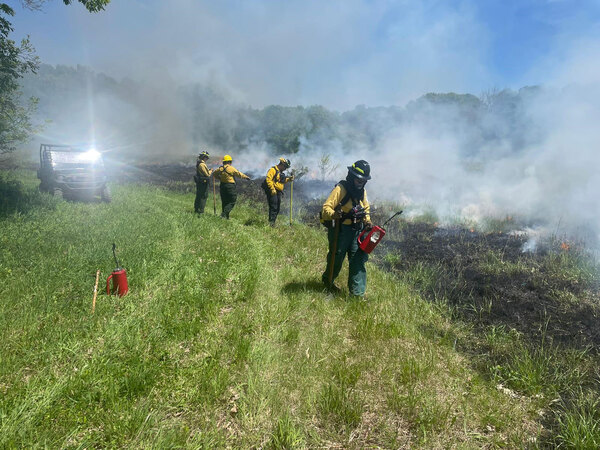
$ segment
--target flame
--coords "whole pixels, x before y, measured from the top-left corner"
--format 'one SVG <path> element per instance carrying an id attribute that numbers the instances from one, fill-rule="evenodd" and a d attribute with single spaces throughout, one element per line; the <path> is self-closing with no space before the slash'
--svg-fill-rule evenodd
<path id="1" fill-rule="evenodd" d="M 560 246 L 560 248 L 564 251 L 569 251 L 570 247 L 570 245 L 566 242 L 562 242 Z"/>
<path id="2" fill-rule="evenodd" d="M 469 232 L 470 231 L 472 234 L 474 232 L 474 228 L 470 228 Z"/>

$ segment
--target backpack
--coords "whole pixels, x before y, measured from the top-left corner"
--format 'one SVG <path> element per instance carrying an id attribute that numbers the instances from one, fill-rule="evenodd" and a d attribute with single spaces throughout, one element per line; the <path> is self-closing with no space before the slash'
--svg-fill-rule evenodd
<path id="1" fill-rule="evenodd" d="M 342 180 L 334 186 L 334 188 L 338 186 L 338 185 L 342 185 L 346 190 L 346 194 L 342 199 L 338 205 L 338 207 L 340 207 L 346 204 L 350 198 L 350 193 L 346 185 L 346 180 Z M 324 219 L 322 213 L 322 209 L 319 213 L 319 218 L 320 222 L 324 227 L 328 229 L 333 228 L 334 224 L 334 220 L 326 220 Z M 354 199 L 353 202 L 354 204 Z"/>
<path id="2" fill-rule="evenodd" d="M 270 193 L 270 189 L 268 185 L 267 186 L 266 175 L 262 182 L 260 187 L 268 194 Z M 273 176 L 273 180 L 275 183 L 275 178 L 277 175 L 278 172 L 279 174 L 279 178 L 281 181 L 281 178 L 283 174 L 284 173 L 280 172 L 276 169 L 276 173 L 274 177 Z"/>

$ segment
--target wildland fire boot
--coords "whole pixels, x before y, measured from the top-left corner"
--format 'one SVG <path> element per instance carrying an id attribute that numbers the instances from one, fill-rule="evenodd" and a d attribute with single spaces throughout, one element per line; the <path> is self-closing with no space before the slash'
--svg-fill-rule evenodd
<path id="1" fill-rule="evenodd" d="M 333 281 L 330 285 L 328 278 L 324 277 L 323 276 L 321 280 L 325 287 L 329 292 L 336 293 L 336 294 L 341 292 L 341 288 L 339 288 Z"/>

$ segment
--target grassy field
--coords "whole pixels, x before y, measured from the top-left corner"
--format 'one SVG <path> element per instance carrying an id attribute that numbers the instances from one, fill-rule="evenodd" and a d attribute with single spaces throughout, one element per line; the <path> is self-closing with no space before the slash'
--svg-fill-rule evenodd
<path id="1" fill-rule="evenodd" d="M 428 300 L 420 288 L 436 277 L 429 267 L 415 267 L 410 276 L 396 276 L 369 263 L 368 301 L 350 300 L 345 289 L 335 296 L 324 291 L 319 282 L 327 249 L 325 232 L 300 224 L 267 228 L 265 207 L 239 201 L 229 222 L 209 214 L 199 217 L 192 214 L 193 195 L 150 186 L 114 185 L 112 204 L 58 201 L 38 191 L 34 173 L 23 171 L 2 174 L 0 185 L 4 194 L 0 208 L 0 448 L 44 447 L 57 448 L 116 447 L 143 448 L 517 448 L 561 445 L 566 448 L 596 448 L 600 443 L 597 354 L 550 345 L 532 350 L 513 330 L 490 326 L 480 333 L 464 320 L 458 320 L 448 302 Z M 103 282 L 114 267 L 111 250 L 113 241 L 129 277 L 130 293 L 122 298 L 103 294 Z M 91 310 L 95 273 L 101 269 L 100 293 L 94 315 Z M 340 278 L 347 277 L 347 263 Z"/>

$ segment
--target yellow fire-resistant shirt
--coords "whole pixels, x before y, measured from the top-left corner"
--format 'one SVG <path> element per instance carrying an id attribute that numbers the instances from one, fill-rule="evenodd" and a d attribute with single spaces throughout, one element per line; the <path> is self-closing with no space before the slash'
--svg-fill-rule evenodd
<path id="1" fill-rule="evenodd" d="M 290 178 L 286 179 L 283 183 L 281 180 L 281 173 L 277 167 L 278 166 L 272 166 L 268 171 L 266 175 L 266 183 L 270 191 L 271 195 L 276 195 L 277 192 L 282 192 L 284 189 L 284 184 L 292 180 Z"/>
<path id="2" fill-rule="evenodd" d="M 198 160 L 196 166 L 196 168 L 198 176 L 203 177 L 210 177 L 211 173 L 211 171 L 207 166 L 204 160 Z"/>
<path id="3" fill-rule="evenodd" d="M 235 183 L 235 177 L 243 179 L 249 179 L 251 178 L 236 169 L 232 165 L 224 165 L 214 170 L 213 175 L 219 179 L 221 183 L 225 184 L 228 183 Z"/>
<path id="4" fill-rule="evenodd" d="M 338 206 L 345 196 L 347 191 L 343 185 L 338 184 L 332 191 L 322 207 L 322 218 L 325 220 L 333 220 L 334 212 L 339 209 Z M 370 223 L 370 206 L 367 197 L 367 193 L 365 189 L 363 199 L 358 203 L 364 208 L 366 215 L 362 220 L 365 224 Z M 351 197 L 345 204 L 341 206 L 341 213 L 347 213 L 351 210 L 353 206 Z M 351 225 L 353 220 L 347 219 L 341 223 L 345 225 Z"/>

